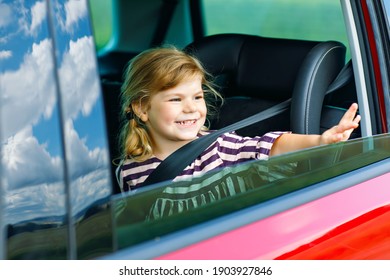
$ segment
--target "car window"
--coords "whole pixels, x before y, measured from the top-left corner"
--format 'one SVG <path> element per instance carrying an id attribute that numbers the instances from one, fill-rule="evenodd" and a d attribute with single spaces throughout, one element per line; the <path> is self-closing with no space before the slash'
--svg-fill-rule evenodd
<path id="1" fill-rule="evenodd" d="M 104 47 L 108 44 L 112 36 L 113 28 L 113 11 L 112 13 L 113 5 L 112 0 L 101 0 L 97 1 L 89 1 L 91 19 L 94 29 L 94 37 L 96 45 L 96 48 L 98 51 Z M 104 20 L 100 19 L 104 18 Z"/>
<path id="2" fill-rule="evenodd" d="M 0 104 L 1 145 L 2 163 L 1 199 L 4 204 L 0 212 L 2 219 L 1 229 L 4 229 L 6 246 L 5 258 L 11 259 L 38 258 L 51 258 L 62 259 L 67 257 L 68 225 L 66 219 L 66 195 L 64 149 L 61 135 L 62 131 L 60 117 L 59 97 L 56 85 L 55 64 L 53 57 L 53 43 L 50 33 L 49 21 L 46 16 L 46 3 L 41 1 L 30 1 L 16 6 L 14 1 L 2 1 L 0 5 L 2 24 L 0 31 L 0 94 L 2 102 Z"/>
<path id="3" fill-rule="evenodd" d="M 268 37 L 319 41 L 332 40 L 340 41 L 348 47 L 348 43 L 343 16 L 339 0 L 294 1 L 276 0 L 254 0 L 242 1 L 238 0 L 230 1 L 228 5 L 225 0 L 202 0 L 203 17 L 206 35 L 222 33 L 239 33 L 257 35 Z M 347 58 L 351 57 L 348 53 Z"/>
<path id="4" fill-rule="evenodd" d="M 115 233 L 119 248 L 123 248 L 160 237 L 164 235 L 220 217 L 251 206 L 260 204 L 317 183 L 349 172 L 386 158 L 390 156 L 389 135 L 376 136 L 378 137 L 360 139 L 306 150 L 272 158 L 267 161 L 255 161 L 208 173 L 201 177 L 188 181 L 177 182 L 173 184 L 162 183 L 154 187 L 146 187 L 142 190 L 122 196 L 115 196 L 113 200 L 116 220 Z"/>
<path id="5" fill-rule="evenodd" d="M 390 17 L 389 19 L 390 15 L 390 0 L 383 0 L 385 11 L 386 9 L 388 22 L 390 22 Z"/>
<path id="6" fill-rule="evenodd" d="M 4 259 L 43 259 L 92 258 L 112 251 L 111 215 L 109 204 L 112 189 L 104 114 L 94 45 L 89 20 L 86 0 L 72 1 L 62 0 L 17 2 L 10 0 L 0 2 L 2 18 L 0 32 L 0 113 L 2 167 L 1 196 L 2 208 L 0 212 L 1 229 L 0 238 L 5 234 L 6 250 Z"/>
<path id="7" fill-rule="evenodd" d="M 111 221 L 110 212 L 108 205 L 112 190 L 109 155 L 100 81 L 97 70 L 95 47 L 88 15 L 88 5 L 87 0 L 74 1 L 56 0 L 49 5 L 52 22 L 52 33 L 55 49 L 56 69 L 58 77 L 58 87 L 61 104 L 61 113 L 65 151 L 68 199 L 69 206 L 68 211 L 69 222 L 72 230 L 69 235 L 71 245 L 70 258 L 82 259 L 94 257 L 97 253 L 110 252 L 112 247 L 110 225 Z M 85 235 L 89 235 L 89 241 L 85 240 Z M 93 232 L 89 228 L 94 228 Z"/>

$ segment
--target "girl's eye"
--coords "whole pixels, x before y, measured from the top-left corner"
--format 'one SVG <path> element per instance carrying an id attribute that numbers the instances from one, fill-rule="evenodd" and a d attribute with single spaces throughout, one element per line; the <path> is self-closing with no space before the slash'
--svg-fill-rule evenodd
<path id="1" fill-rule="evenodd" d="M 168 101 L 175 102 L 179 102 L 182 100 L 179 98 L 172 98 Z"/>
<path id="2" fill-rule="evenodd" d="M 196 100 L 200 100 L 203 99 L 203 95 L 199 95 L 195 97 Z"/>

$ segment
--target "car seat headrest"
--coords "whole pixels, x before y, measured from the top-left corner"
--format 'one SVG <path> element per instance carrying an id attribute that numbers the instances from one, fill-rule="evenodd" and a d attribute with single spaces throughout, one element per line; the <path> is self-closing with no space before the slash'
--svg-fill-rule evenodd
<path id="1" fill-rule="evenodd" d="M 318 42 L 283 39 L 268 38 L 251 35 L 237 34 L 219 34 L 206 37 L 187 46 L 185 50 L 194 55 L 202 62 L 205 67 L 222 85 L 223 89 L 223 93 L 226 97 L 231 96 L 238 95 L 276 100 L 284 100 L 291 97 L 295 82 L 302 62 L 307 54 Z"/>

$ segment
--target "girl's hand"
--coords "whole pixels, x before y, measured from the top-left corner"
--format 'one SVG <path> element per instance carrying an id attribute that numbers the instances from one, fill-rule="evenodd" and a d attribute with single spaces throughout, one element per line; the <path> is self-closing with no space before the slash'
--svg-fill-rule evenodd
<path id="1" fill-rule="evenodd" d="M 348 140 L 353 130 L 357 128 L 361 119 L 360 115 L 356 115 L 358 107 L 357 103 L 353 103 L 348 110 L 344 115 L 340 121 L 339 124 L 327 130 L 321 135 L 320 140 L 320 144 L 328 144 L 335 143 Z"/>

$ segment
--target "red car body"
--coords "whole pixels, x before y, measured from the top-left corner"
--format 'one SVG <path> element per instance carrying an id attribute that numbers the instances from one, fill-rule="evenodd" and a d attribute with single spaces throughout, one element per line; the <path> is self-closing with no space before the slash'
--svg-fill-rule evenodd
<path id="1" fill-rule="evenodd" d="M 390 189 L 388 185 L 390 174 L 386 174 L 356 185 L 352 187 L 275 215 L 228 232 L 159 257 L 156 259 L 239 259 L 243 260 L 254 259 L 298 259 L 302 260 L 361 259 L 390 259 L 390 240 L 389 236 L 390 226 Z"/>

